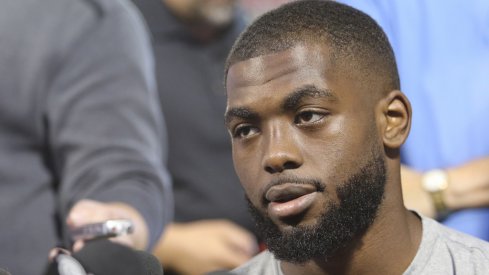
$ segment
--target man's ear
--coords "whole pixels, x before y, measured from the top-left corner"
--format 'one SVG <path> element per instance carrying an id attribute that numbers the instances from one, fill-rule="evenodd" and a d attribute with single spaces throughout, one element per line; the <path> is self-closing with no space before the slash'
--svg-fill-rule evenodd
<path id="1" fill-rule="evenodd" d="M 407 138 L 410 130 L 412 114 L 411 104 L 405 95 L 400 90 L 395 90 L 390 92 L 379 102 L 380 104 L 378 111 L 381 112 L 379 117 L 380 119 L 380 124 L 383 142 L 386 147 L 392 149 L 400 148 Z"/>

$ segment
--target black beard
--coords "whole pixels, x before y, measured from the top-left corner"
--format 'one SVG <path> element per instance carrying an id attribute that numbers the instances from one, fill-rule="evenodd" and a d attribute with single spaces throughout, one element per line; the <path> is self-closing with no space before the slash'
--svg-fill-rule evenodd
<path id="1" fill-rule="evenodd" d="M 317 224 L 304 226 L 296 226 L 283 233 L 268 216 L 262 214 L 251 202 L 247 196 L 249 210 L 256 224 L 257 231 L 276 258 L 290 263 L 301 264 L 314 259 L 321 259 L 326 260 L 334 255 L 338 250 L 351 245 L 354 238 L 362 236 L 376 218 L 378 209 L 383 199 L 386 180 L 386 170 L 384 160 L 375 152 L 370 161 L 355 174 L 337 188 L 339 203 L 332 202 L 324 209 L 328 209 L 318 218 Z"/>

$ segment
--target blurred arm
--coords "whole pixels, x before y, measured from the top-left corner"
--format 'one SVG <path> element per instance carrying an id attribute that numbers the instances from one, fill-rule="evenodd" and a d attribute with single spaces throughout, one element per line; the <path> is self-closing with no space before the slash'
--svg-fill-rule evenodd
<path id="1" fill-rule="evenodd" d="M 446 169 L 449 179 L 449 185 L 443 195 L 446 206 L 451 210 L 457 210 L 466 208 L 483 207 L 489 206 L 489 158 L 484 158 L 472 161 L 460 166 Z M 434 217 L 435 215 L 433 204 L 430 197 L 421 187 L 421 173 L 403 165 L 401 170 L 403 194 L 406 207 L 414 209 L 427 216 Z"/>
<path id="2" fill-rule="evenodd" d="M 255 238 L 250 232 L 231 222 L 224 220 L 205 220 L 201 221 L 184 223 L 174 223 L 169 226 L 152 253 L 161 261 L 165 269 L 176 270 L 179 274 L 190 275 L 204 274 L 216 270 L 227 270 L 232 269 L 244 263 L 257 253 L 257 246 Z"/>
<path id="3" fill-rule="evenodd" d="M 77 225 L 113 218 L 130 217 L 135 222 L 137 227 L 131 243 L 141 249 L 151 247 L 161 234 L 164 224 L 171 218 L 172 206 L 169 178 L 163 164 L 166 151 L 166 142 L 161 113 L 159 109 L 154 77 L 153 62 L 146 30 L 134 10 L 124 1 L 99 1 L 92 4 L 101 6 L 91 11 L 75 9 L 66 11 L 73 21 L 66 31 L 67 38 L 59 48 L 59 65 L 46 99 L 46 121 L 54 169 L 59 178 L 58 189 L 58 205 L 61 210 L 61 216 L 68 219 L 68 223 Z M 107 204 L 79 203 L 83 198 Z"/>

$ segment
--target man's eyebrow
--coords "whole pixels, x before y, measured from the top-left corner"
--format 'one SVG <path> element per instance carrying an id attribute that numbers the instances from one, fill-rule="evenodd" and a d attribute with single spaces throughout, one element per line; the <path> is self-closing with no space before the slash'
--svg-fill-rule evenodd
<path id="1" fill-rule="evenodd" d="M 225 116 L 225 121 L 226 125 L 230 123 L 232 119 L 237 118 L 243 119 L 246 120 L 256 120 L 259 116 L 257 113 L 248 108 L 244 107 L 234 107 L 236 108 L 231 108 L 226 111 Z"/>
<path id="2" fill-rule="evenodd" d="M 335 101 L 339 99 L 337 97 L 330 89 L 320 89 L 313 85 L 307 85 L 297 89 L 288 96 L 284 101 L 282 105 L 282 109 L 286 111 L 293 110 L 297 108 L 297 107 L 305 97 L 318 98 L 326 98 L 331 101 Z"/>

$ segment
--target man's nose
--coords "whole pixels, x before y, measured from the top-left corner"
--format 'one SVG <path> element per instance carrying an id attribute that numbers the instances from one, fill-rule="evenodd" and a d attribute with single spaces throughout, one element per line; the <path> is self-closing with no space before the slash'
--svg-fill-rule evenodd
<path id="1" fill-rule="evenodd" d="M 273 174 L 282 172 L 288 169 L 296 169 L 302 165 L 303 161 L 299 143 L 293 135 L 291 131 L 287 129 L 287 126 L 282 126 L 271 129 L 264 145 L 264 153 L 262 165 L 267 172 Z"/>

